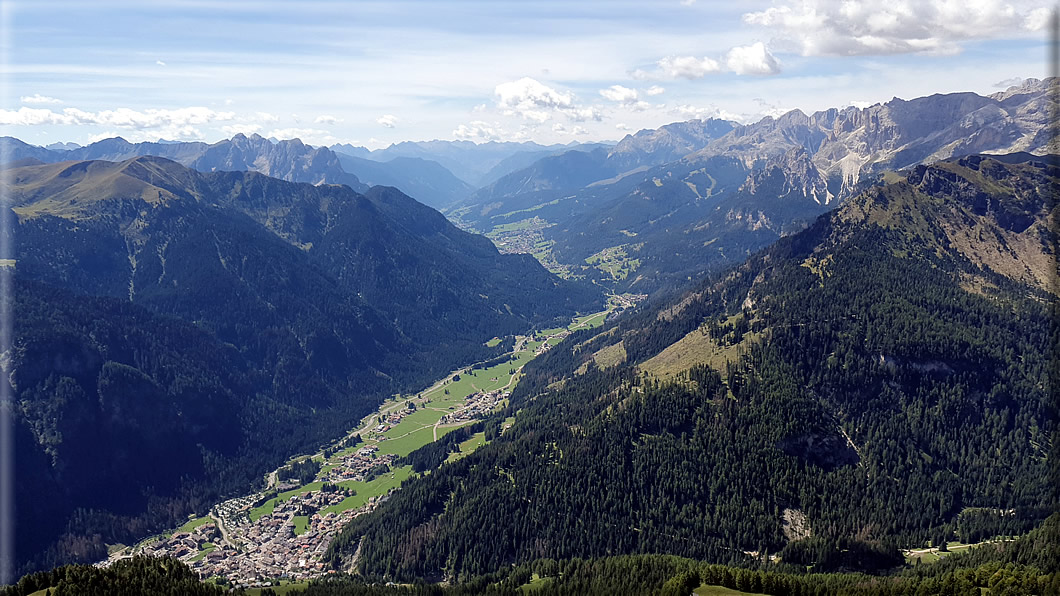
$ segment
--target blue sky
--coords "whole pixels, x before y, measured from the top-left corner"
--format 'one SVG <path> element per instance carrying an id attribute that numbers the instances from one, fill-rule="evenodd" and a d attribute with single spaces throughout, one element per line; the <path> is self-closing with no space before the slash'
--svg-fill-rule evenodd
<path id="1" fill-rule="evenodd" d="M 482 0 L 447 1 L 91 1 L 2 1 L 4 36 L 0 121 L 4 133 L 38 144 L 122 136 L 133 141 L 167 139 L 216 141 L 240 132 L 301 139 L 310 144 L 350 143 L 378 148 L 401 140 L 456 139 L 561 142 L 617 139 L 634 130 L 697 117 L 723 117 L 747 122 L 796 108 L 808 111 L 953 91 L 995 92 L 1022 78 L 1046 76 L 1046 14 L 1051 2 L 986 0 L 791 0 L 728 2 L 685 0 L 555 2 Z"/>

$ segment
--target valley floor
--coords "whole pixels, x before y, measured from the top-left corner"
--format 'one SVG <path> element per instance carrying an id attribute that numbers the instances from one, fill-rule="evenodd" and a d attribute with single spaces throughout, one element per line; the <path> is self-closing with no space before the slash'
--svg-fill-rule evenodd
<path id="1" fill-rule="evenodd" d="M 341 438 L 314 454 L 297 456 L 265 477 L 266 490 L 219 503 L 204 517 L 193 519 L 171 532 L 149 538 L 132 547 L 115 547 L 103 566 L 140 554 L 178 557 L 204 578 L 221 578 L 236 586 L 257 587 L 280 578 L 302 581 L 333 573 L 321 559 L 334 536 L 353 518 L 373 510 L 414 473 L 410 465 L 395 466 L 396 460 L 460 427 L 472 424 L 504 405 L 525 364 L 558 343 L 574 330 L 601 326 L 611 310 L 631 306 L 625 301 L 614 301 L 608 310 L 576 318 L 567 327 L 541 331 L 531 336 L 517 336 L 508 360 L 487 368 L 462 367 L 415 394 L 393 396 Z M 282 468 L 312 459 L 320 466 L 313 480 L 305 484 L 280 480 Z M 450 454 L 450 460 L 465 455 L 485 443 L 483 433 L 477 433 L 461 444 L 459 453 Z"/>

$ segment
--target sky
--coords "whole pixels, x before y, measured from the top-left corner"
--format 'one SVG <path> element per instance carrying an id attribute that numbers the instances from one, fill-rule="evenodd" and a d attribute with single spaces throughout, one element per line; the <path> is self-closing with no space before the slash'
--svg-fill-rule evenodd
<path id="1" fill-rule="evenodd" d="M 427 0 L 344 1 L 0 0 L 0 132 L 40 146 L 58 142 L 87 143 L 117 135 L 134 142 L 159 139 L 215 142 L 241 132 L 322 145 L 348 143 L 376 149 L 405 140 L 537 141 L 545 144 L 616 140 L 635 130 L 710 116 L 747 123 L 798 108 L 804 112 L 960 91 L 991 94 L 1026 79 L 1047 77 L 1047 21 L 1053 3 L 1045 0 L 747 0 L 739 2 L 700 0 L 581 1 Z"/>

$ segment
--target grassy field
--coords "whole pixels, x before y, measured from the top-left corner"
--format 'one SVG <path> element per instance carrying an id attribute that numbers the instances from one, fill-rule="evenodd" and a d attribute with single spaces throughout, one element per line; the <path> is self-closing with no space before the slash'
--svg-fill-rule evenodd
<path id="1" fill-rule="evenodd" d="M 585 259 L 585 263 L 609 275 L 615 280 L 622 280 L 639 267 L 641 263 L 639 259 L 629 257 L 629 252 L 634 251 L 642 245 L 620 245 L 604 249 Z"/>
<path id="2" fill-rule="evenodd" d="M 731 346 L 721 345 L 714 341 L 709 334 L 702 330 L 697 329 L 690 332 L 683 338 L 671 345 L 655 356 L 642 363 L 639 368 L 643 371 L 663 379 L 672 377 L 696 365 L 705 364 L 716 370 L 725 370 L 726 362 L 736 360 L 741 349 L 747 350 L 751 344 L 761 339 L 764 333 L 746 333 L 740 342 Z"/>
<path id="3" fill-rule="evenodd" d="M 495 337 L 487 341 L 485 345 L 488 347 L 494 347 L 500 344 L 502 340 L 498 337 Z"/>
<path id="4" fill-rule="evenodd" d="M 296 516 L 292 519 L 295 525 L 294 530 L 294 535 L 300 535 L 304 534 L 307 528 L 309 520 L 309 516 Z"/>
<path id="5" fill-rule="evenodd" d="M 367 503 L 370 498 L 384 495 L 392 488 L 396 488 L 407 478 L 411 475 L 411 466 L 405 466 L 394 468 L 391 473 L 378 477 L 367 483 L 350 481 L 339 483 L 345 488 L 353 488 L 357 494 L 348 497 L 339 503 L 321 510 L 322 514 L 360 508 Z"/>
<path id="6" fill-rule="evenodd" d="M 446 462 L 454 461 L 463 457 L 486 443 L 485 439 L 484 432 L 478 432 L 473 435 L 467 440 L 463 442 L 459 445 L 459 451 L 452 453 L 447 457 Z"/>
<path id="7" fill-rule="evenodd" d="M 207 542 L 202 545 L 198 554 L 194 556 L 191 560 L 192 562 L 200 560 L 204 558 L 209 552 L 213 551 L 217 547 L 213 543 Z"/>
<path id="8" fill-rule="evenodd" d="M 189 521 L 177 530 L 179 532 L 190 532 L 199 527 L 208 523 L 212 523 L 216 524 L 216 520 L 209 516 L 198 518 L 196 518 Z"/>

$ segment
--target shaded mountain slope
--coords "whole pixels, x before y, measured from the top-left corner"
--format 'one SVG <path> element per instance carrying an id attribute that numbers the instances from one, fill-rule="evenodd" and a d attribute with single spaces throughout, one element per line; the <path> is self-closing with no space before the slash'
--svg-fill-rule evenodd
<path id="1" fill-rule="evenodd" d="M 437 212 L 391 188 L 375 187 L 363 196 L 346 186 L 291 183 L 251 172 L 201 173 L 160 157 L 140 157 L 118 163 L 97 161 L 31 165 L 4 171 L 5 191 L 12 200 L 18 283 L 16 351 L 4 367 L 16 389 L 19 450 L 27 462 L 18 485 L 20 564 L 31 565 L 100 557 L 105 543 L 132 540 L 253 483 L 288 455 L 339 435 L 387 395 L 417 387 L 455 367 L 497 354 L 482 343 L 491 337 L 520 331 L 600 304 L 594 292 L 555 278 L 527 255 L 500 255 L 487 239 L 458 230 Z"/>

